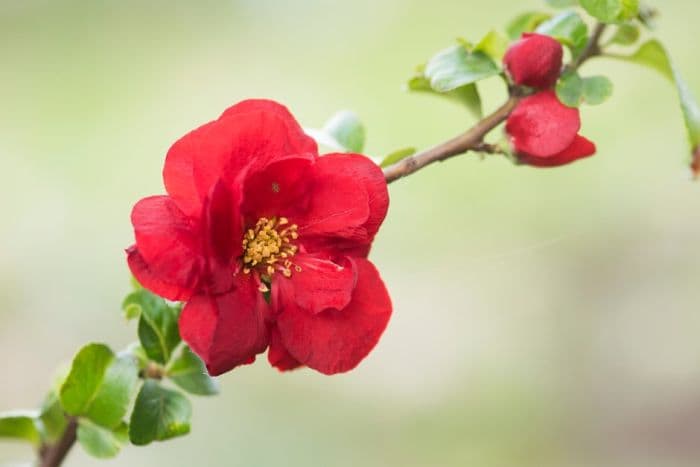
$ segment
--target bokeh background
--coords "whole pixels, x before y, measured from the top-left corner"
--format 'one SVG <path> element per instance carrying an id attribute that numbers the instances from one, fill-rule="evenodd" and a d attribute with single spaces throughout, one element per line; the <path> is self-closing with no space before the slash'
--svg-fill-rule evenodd
<path id="1" fill-rule="evenodd" d="M 105 466 L 297 466 L 652 467 L 698 466 L 700 450 L 700 186 L 688 182 L 685 134 L 673 89 L 661 77 L 642 68 L 600 60 L 586 67 L 587 73 L 606 73 L 617 83 L 614 97 L 604 106 L 583 108 L 584 133 L 600 144 L 598 156 L 555 171 L 516 167 L 501 158 L 462 157 L 427 169 L 390 187 L 392 209 L 371 253 L 393 295 L 395 314 L 379 346 L 355 372 L 329 378 L 304 370 L 280 376 L 264 360 L 221 377 L 221 396 L 195 399 L 192 435 L 145 449 L 130 447 Z M 242 0 L 183 2 L 168 0 L 1 0 L 0 15 L 0 410 L 36 406 L 50 383 L 52 372 L 88 340 L 105 341 L 119 348 L 134 340 L 135 328 L 120 316 L 119 303 L 130 286 L 122 249 L 133 241 L 128 212 L 138 198 L 163 191 L 160 173 L 164 155 L 172 141 L 244 97 L 270 97 L 286 103 L 305 126 L 318 127 L 337 109 L 353 108 L 367 125 L 369 154 L 378 157 L 402 146 L 426 147 L 454 135 L 470 124 L 470 118 L 454 104 L 401 90 L 413 67 L 460 36 L 474 40 L 520 11 L 544 7 L 539 0 L 378 0 L 328 1 Z M 668 46 L 691 87 L 700 95 L 700 78 L 696 34 L 700 3 L 688 0 L 663 0 L 657 34 Z M 21 444 L 0 443 L 0 464 L 31 458 L 31 452 Z M 497 78 L 483 87 L 487 107 L 494 108 L 504 97 Z M 66 465 L 87 466 L 99 464 L 77 448 Z"/>

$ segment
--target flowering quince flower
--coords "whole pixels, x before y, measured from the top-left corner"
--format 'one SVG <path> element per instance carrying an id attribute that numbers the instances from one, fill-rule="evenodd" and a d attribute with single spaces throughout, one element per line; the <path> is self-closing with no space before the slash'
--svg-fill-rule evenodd
<path id="1" fill-rule="evenodd" d="M 176 142 L 167 153 L 163 174 L 167 195 L 144 198 L 135 205 L 132 214 L 136 243 L 127 250 L 130 269 L 144 287 L 165 298 L 186 302 L 178 322 L 182 337 L 206 364 L 212 376 L 253 361 L 256 355 L 268 349 L 268 361 L 282 371 L 305 365 L 328 375 L 353 369 L 374 347 L 389 321 L 393 307 L 386 289 L 374 265 L 366 259 L 375 235 L 386 214 L 389 202 L 386 182 L 380 168 L 365 156 L 354 154 L 331 154 L 319 157 L 316 142 L 307 136 L 287 109 L 274 101 L 248 100 L 232 106 L 216 120 L 199 127 Z"/>
<path id="2" fill-rule="evenodd" d="M 595 144 L 578 134 L 581 126 L 579 110 L 562 104 L 553 90 L 546 90 L 522 99 L 506 121 L 506 130 L 518 159 L 521 163 L 539 167 L 552 167 L 564 165 L 594 154 L 596 150 Z"/>
<path id="3" fill-rule="evenodd" d="M 514 84 L 543 89 L 553 87 L 561 73 L 563 62 L 563 49 L 560 43 L 550 36 L 532 33 L 526 33 L 517 41 L 511 45 L 504 56 L 503 61 L 506 70 Z"/>

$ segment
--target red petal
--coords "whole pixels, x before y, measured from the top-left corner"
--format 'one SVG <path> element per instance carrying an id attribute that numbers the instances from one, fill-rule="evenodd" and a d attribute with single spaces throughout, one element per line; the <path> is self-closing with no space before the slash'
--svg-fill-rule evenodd
<path id="1" fill-rule="evenodd" d="M 269 336 L 266 320 L 269 314 L 269 309 L 252 276 L 239 275 L 236 289 L 229 293 L 217 296 L 197 295 L 186 304 L 179 319 L 180 335 L 204 361 L 211 375 L 218 375 L 240 365 L 249 363 L 254 360 L 255 356 L 266 349 L 269 341 Z"/>
<path id="2" fill-rule="evenodd" d="M 357 272 L 351 261 L 343 260 L 341 264 L 304 254 L 293 257 L 293 263 L 301 269 L 296 271 L 292 266 L 292 274 L 290 278 L 275 274 L 273 287 L 278 285 L 282 302 L 293 301 L 300 309 L 312 314 L 318 313 L 328 309 L 343 309 L 350 303 L 357 279 Z"/>
<path id="3" fill-rule="evenodd" d="M 197 283 L 202 270 L 203 261 L 199 244 L 196 224 L 186 217 L 168 196 L 152 196 L 141 200 L 134 206 L 131 217 L 136 239 L 136 248 L 130 255 L 129 263 L 134 274 L 145 287 L 160 295 L 173 299 L 186 299 Z"/>
<path id="4" fill-rule="evenodd" d="M 534 157 L 524 154 L 519 156 L 519 159 L 522 163 L 538 167 L 553 167 L 565 165 L 573 162 L 579 159 L 591 156 L 596 153 L 596 147 L 594 143 L 584 137 L 577 135 L 570 146 L 560 153 L 549 157 Z"/>
<path id="5" fill-rule="evenodd" d="M 315 142 L 304 133 L 288 111 L 281 106 L 270 101 L 245 101 L 227 110 L 218 120 L 206 124 L 190 132 L 175 143 L 168 152 L 163 173 L 165 185 L 168 192 L 185 213 L 192 216 L 198 216 L 204 200 L 218 180 L 223 178 L 230 184 L 234 184 L 245 167 L 252 164 L 263 167 L 277 158 L 295 154 L 308 154 L 313 157 L 317 151 Z"/>
<path id="6" fill-rule="evenodd" d="M 342 239 L 351 241 L 343 243 L 343 248 L 362 246 L 364 250 L 372 240 L 383 220 L 388 208 L 388 192 L 386 182 L 380 168 L 365 156 L 354 154 L 331 154 L 319 158 L 314 166 L 315 172 L 309 210 L 300 218 L 292 220 L 299 225 L 299 233 L 305 246 L 314 250 L 314 244 L 330 247 Z"/>
<path id="7" fill-rule="evenodd" d="M 503 59 L 504 64 L 514 83 L 537 88 L 549 88 L 555 84 L 561 71 L 563 56 L 563 48 L 559 42 L 549 36 L 538 34 L 524 34 L 522 38 L 510 46 Z"/>
<path id="8" fill-rule="evenodd" d="M 281 371 L 289 371 L 298 368 L 303 365 L 291 356 L 283 345 L 278 331 L 276 327 L 271 328 L 270 343 L 268 351 L 268 360 L 271 365 Z"/>
<path id="9" fill-rule="evenodd" d="M 134 276 L 143 287 L 160 296 L 173 301 L 181 301 L 189 299 L 194 292 L 194 283 L 196 280 L 194 277 L 191 285 L 185 280 L 180 283 L 171 283 L 164 280 L 163 275 L 160 275 L 151 270 L 150 266 L 147 264 L 134 245 L 127 250 L 127 257 L 129 268 Z"/>
<path id="10" fill-rule="evenodd" d="M 523 153 L 538 157 L 547 157 L 560 153 L 571 145 L 581 126 L 580 118 L 578 109 L 568 107 L 560 102 L 553 91 L 544 91 L 522 100 L 507 120 L 506 129 L 512 140 L 516 153 Z"/>
<path id="11" fill-rule="evenodd" d="M 342 310 L 327 310 L 317 314 L 311 314 L 295 306 L 293 302 L 286 305 L 277 318 L 277 323 L 284 346 L 296 360 L 324 374 L 331 374 L 349 371 L 359 364 L 376 345 L 387 324 L 391 314 L 391 302 L 386 289 L 376 269 L 369 261 L 359 258 L 355 260 L 358 279 L 350 304 Z"/>
<path id="12" fill-rule="evenodd" d="M 313 160 L 306 157 L 291 157 L 273 162 L 262 170 L 248 176 L 245 182 L 243 211 L 246 217 L 254 221 L 262 217 L 273 217 L 284 216 L 290 218 L 297 217 L 299 213 L 308 209 L 311 186 L 310 179 L 313 167 Z"/>

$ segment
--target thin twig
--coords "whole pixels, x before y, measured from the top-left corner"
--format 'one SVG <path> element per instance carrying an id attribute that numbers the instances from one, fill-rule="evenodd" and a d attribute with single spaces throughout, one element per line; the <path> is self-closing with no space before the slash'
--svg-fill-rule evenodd
<path id="1" fill-rule="evenodd" d="M 401 160 L 384 169 L 384 174 L 387 184 L 413 173 L 432 163 L 445 160 L 472 150 L 483 152 L 490 152 L 486 148 L 490 147 L 483 142 L 484 137 L 491 131 L 505 121 L 520 101 L 519 93 L 511 91 L 511 96 L 506 103 L 491 114 L 480 121 L 470 129 L 464 133 L 445 142 Z M 570 64 L 566 68 L 576 70 L 585 62 L 591 58 L 601 54 L 600 40 L 606 28 L 606 24 L 598 23 L 581 54 Z"/>
<path id="2" fill-rule="evenodd" d="M 48 446 L 41 450 L 40 467 L 57 467 L 61 465 L 77 438 L 77 427 L 78 423 L 76 418 L 70 418 L 66 427 L 60 439 L 54 444 Z"/>

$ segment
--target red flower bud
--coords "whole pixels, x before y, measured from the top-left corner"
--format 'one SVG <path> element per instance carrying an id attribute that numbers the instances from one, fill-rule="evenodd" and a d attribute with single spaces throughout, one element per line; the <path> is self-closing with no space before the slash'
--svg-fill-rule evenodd
<path id="1" fill-rule="evenodd" d="M 542 89 L 552 87 L 556 82 L 561 72 L 563 60 L 563 49 L 560 43 L 548 36 L 539 34 L 523 34 L 522 38 L 511 45 L 504 57 L 503 61 L 507 72 L 515 84 L 528 86 Z"/>
<path id="2" fill-rule="evenodd" d="M 567 107 L 559 101 L 554 91 L 549 90 L 540 92 L 522 100 L 508 118 L 506 125 L 506 131 L 520 162 L 530 165 L 541 167 L 553 167 L 567 164 L 581 158 L 593 155 L 596 150 L 595 144 L 578 134 L 581 124 L 578 109 Z"/>

